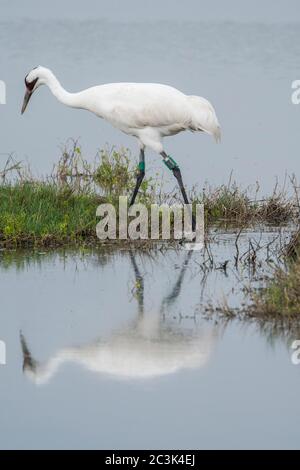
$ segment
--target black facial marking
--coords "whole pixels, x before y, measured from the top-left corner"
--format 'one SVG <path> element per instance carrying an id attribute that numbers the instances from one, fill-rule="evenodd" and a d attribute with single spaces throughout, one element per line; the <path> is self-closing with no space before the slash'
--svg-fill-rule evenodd
<path id="1" fill-rule="evenodd" d="M 27 89 L 29 89 L 27 90 L 31 92 L 33 89 L 38 80 L 38 78 L 37 78 L 31 82 L 28 82 L 27 79 L 28 74 L 25 78 L 25 83 Z"/>

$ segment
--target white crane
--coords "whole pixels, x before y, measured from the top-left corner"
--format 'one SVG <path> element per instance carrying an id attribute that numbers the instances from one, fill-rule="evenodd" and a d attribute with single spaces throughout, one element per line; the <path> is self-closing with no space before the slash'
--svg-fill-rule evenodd
<path id="1" fill-rule="evenodd" d="M 62 103 L 71 107 L 87 110 L 108 121 L 115 127 L 128 134 L 137 138 L 140 146 L 139 167 L 135 188 L 130 203 L 133 204 L 145 174 L 145 160 L 144 149 L 148 147 L 161 155 L 166 166 L 172 171 L 178 182 L 185 204 L 189 203 L 183 183 L 179 167 L 175 160 L 165 153 L 162 142 L 163 137 L 170 136 L 186 130 L 204 132 L 215 137 L 216 141 L 220 141 L 221 133 L 219 123 L 214 108 L 206 99 L 196 96 L 189 96 L 170 86 L 151 83 L 112 83 L 92 87 L 77 93 L 67 92 L 62 86 L 51 70 L 44 67 L 38 66 L 30 71 L 25 78 L 26 91 L 21 113 L 23 114 L 34 91 L 41 85 L 47 85 L 55 97 Z"/>
<path id="2" fill-rule="evenodd" d="M 93 372 L 108 375 L 120 379 L 142 380 L 151 379 L 166 375 L 173 374 L 181 370 L 192 369 L 197 369 L 205 366 L 209 360 L 216 341 L 217 333 L 217 326 L 210 329 L 200 329 L 193 335 L 185 335 L 180 331 L 159 331 L 156 336 L 152 335 L 151 326 L 151 318 L 147 320 L 139 318 L 135 329 L 130 327 L 112 335 L 107 339 L 100 338 L 85 345 L 61 348 L 47 360 L 42 362 L 36 360 L 31 353 L 24 336 L 20 336 L 23 355 L 23 369 L 28 378 L 38 385 L 47 383 L 56 373 L 61 366 L 71 363 L 80 365 Z"/>
<path id="3" fill-rule="evenodd" d="M 188 265 L 193 252 L 188 251 L 180 270 L 168 294 L 163 297 L 160 308 L 153 311 L 145 311 L 144 292 L 144 279 L 135 260 L 134 252 L 130 251 L 130 258 L 133 268 L 137 287 L 136 298 L 138 306 L 136 317 L 127 324 L 105 337 L 101 337 L 85 345 L 61 348 L 47 360 L 43 362 L 37 361 L 32 355 L 24 335 L 21 333 L 20 337 L 23 356 L 23 369 L 25 374 L 38 385 L 47 383 L 64 363 L 76 363 L 95 373 L 106 374 L 119 379 L 128 379 L 132 380 L 151 379 L 166 375 L 175 373 L 180 370 L 201 368 L 205 366 L 209 360 L 218 335 L 218 327 L 199 327 L 185 330 L 181 324 L 175 324 L 170 318 L 162 319 L 166 308 L 170 309 L 171 304 L 175 303 L 182 289 Z"/>

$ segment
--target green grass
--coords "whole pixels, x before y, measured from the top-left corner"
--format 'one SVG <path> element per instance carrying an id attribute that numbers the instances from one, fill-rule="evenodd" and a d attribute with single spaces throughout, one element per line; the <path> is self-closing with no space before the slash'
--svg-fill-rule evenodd
<path id="1" fill-rule="evenodd" d="M 256 309 L 260 314 L 260 316 L 282 316 L 289 317 L 300 316 L 300 261 L 291 266 L 288 272 L 278 271 L 277 272 L 274 278 L 263 292 L 261 298 L 257 299 L 256 304 Z"/>
<path id="2" fill-rule="evenodd" d="M 11 246 L 41 245 L 45 246 L 62 244 L 81 241 L 90 238 L 96 238 L 95 230 L 96 224 L 96 209 L 102 199 L 98 196 L 87 194 L 75 194 L 66 188 L 60 190 L 55 184 L 45 183 L 26 183 L 7 184 L 0 186 L 0 241 L 2 245 Z"/>
<path id="3" fill-rule="evenodd" d="M 204 188 L 203 193 L 199 196 L 195 193 L 193 197 L 194 202 L 200 202 L 204 203 L 206 219 L 207 223 L 225 222 L 235 223 L 241 227 L 249 222 L 258 222 L 274 224 L 283 224 L 294 218 L 295 212 L 295 208 L 294 201 L 290 198 L 286 197 L 285 193 L 274 191 L 271 196 L 267 197 L 262 200 L 257 200 L 257 195 L 251 196 L 251 191 L 248 189 L 243 190 L 234 182 L 227 185 L 222 185 L 216 188 Z"/>
<path id="4" fill-rule="evenodd" d="M 99 243 L 96 234 L 96 208 L 102 202 L 113 203 L 118 213 L 118 199 L 120 195 L 130 196 L 135 185 L 136 164 L 127 149 L 106 149 L 99 151 L 91 164 L 84 158 L 81 149 L 76 141 L 69 141 L 62 150 L 62 154 L 51 175 L 44 180 L 36 180 L 28 168 L 24 168 L 10 157 L 0 175 L 0 247 L 14 246 L 23 247 L 30 245 L 43 246 L 53 246 L 77 243 Z M 241 190 L 230 178 L 229 184 L 214 188 L 207 186 L 200 192 L 194 189 L 189 196 L 194 203 L 204 203 L 206 225 L 215 224 L 227 225 L 231 224 L 243 227 L 253 223 L 267 223 L 278 224 L 285 223 L 295 217 L 295 201 L 276 189 L 271 196 L 263 200 L 257 201 L 257 191 L 250 198 L 251 190 Z M 161 183 L 150 177 L 144 177 L 136 202 L 142 202 L 148 206 L 152 203 L 178 203 L 182 198 L 171 172 L 169 177 L 174 183 L 174 190 L 166 194 Z"/>
<path id="5" fill-rule="evenodd" d="M 254 302 L 250 309 L 250 315 L 266 319 L 271 318 L 291 319 L 296 317 L 300 318 L 300 233 L 298 232 L 291 241 L 286 252 L 286 257 L 287 265 L 286 269 L 281 268 L 277 268 L 273 278 L 264 289 L 254 293 L 253 298 Z"/>
<path id="6" fill-rule="evenodd" d="M 54 182 L 19 181 L 0 185 L 0 246 L 26 246 L 30 245 L 51 246 L 83 242 L 96 242 L 96 225 L 98 221 L 96 214 L 97 206 L 102 202 L 110 202 L 114 204 L 118 213 L 118 200 L 114 194 L 108 193 L 104 196 L 90 190 L 84 190 L 76 191 L 73 187 L 66 184 L 60 185 Z M 261 208 L 249 203 L 246 195 L 240 195 L 227 189 L 204 197 L 206 224 L 213 224 L 217 222 L 229 224 L 247 224 L 258 221 L 269 222 L 275 222 L 286 221 L 287 215 L 280 219 L 274 218 L 274 214 L 270 217 L 261 216 Z M 142 201 L 148 205 L 156 200 L 144 193 L 137 201 Z"/>

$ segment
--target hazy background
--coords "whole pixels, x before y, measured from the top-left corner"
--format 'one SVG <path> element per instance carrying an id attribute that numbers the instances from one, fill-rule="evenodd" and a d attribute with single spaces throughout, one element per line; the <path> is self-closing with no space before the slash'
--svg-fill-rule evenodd
<path id="1" fill-rule="evenodd" d="M 94 372 L 79 364 L 63 364 L 44 386 L 38 387 L 23 373 L 20 334 L 22 330 L 35 360 L 48 360 L 65 347 L 93 344 L 98 339 L 110 339 L 116 331 L 123 331 L 137 320 L 139 307 L 135 293 L 137 282 L 130 258 L 124 255 L 57 252 L 48 257 L 43 252 L 32 255 L 20 254 L 10 260 L 10 254 L 2 253 L 0 293 L 1 300 L 0 337 L 7 345 L 7 366 L 0 369 L 0 448 L 297 448 L 299 444 L 299 369 L 291 364 L 289 347 L 252 325 L 229 322 L 225 329 L 222 324 L 201 325 L 202 307 L 211 297 L 222 302 L 230 297 L 240 304 L 242 292 L 237 289 L 239 276 L 234 271 L 213 270 L 203 276 L 200 271 L 201 252 L 196 252 L 188 267 L 184 250 L 136 259 L 144 281 L 145 317 L 159 312 L 164 298 L 172 292 L 184 265 L 186 272 L 180 292 L 175 290 L 161 322 L 163 331 L 169 331 L 170 342 L 176 333 L 188 341 L 204 327 L 214 330 L 215 336 L 203 367 L 182 369 L 149 381 L 123 380 Z M 265 193 L 271 192 L 277 175 L 282 183 L 286 172 L 299 174 L 299 131 L 300 107 L 291 103 L 291 82 L 300 78 L 300 7 L 298 1 L 197 1 L 57 1 L 45 2 L 0 0 L 0 80 L 7 82 L 7 105 L 0 105 L 0 168 L 10 152 L 30 163 L 38 175 L 50 171 L 60 154 L 59 146 L 70 137 L 80 137 L 86 157 L 92 159 L 97 149 L 107 143 L 128 146 L 137 154 L 137 142 L 89 113 L 66 108 L 57 102 L 46 87 L 37 91 L 24 116 L 19 115 L 24 93 L 24 77 L 31 68 L 39 64 L 51 67 L 67 90 L 76 91 L 98 83 L 122 81 L 150 81 L 171 84 L 187 93 L 205 96 L 214 103 L 223 131 L 222 145 L 216 145 L 209 136 L 186 133 L 165 140 L 165 147 L 182 166 L 184 178 L 188 185 L 226 182 L 232 169 L 236 180 L 245 186 L 259 180 Z M 224 233 L 212 249 L 217 267 L 232 257 L 232 247 Z M 147 168 L 168 174 L 157 155 L 147 152 Z M 240 251 L 245 252 L 250 243 L 247 237 Z"/>
<path id="2" fill-rule="evenodd" d="M 100 83 L 124 81 L 160 82 L 170 84 L 189 94 L 199 94 L 211 100 L 216 109 L 223 131 L 222 144 L 217 146 L 209 136 L 186 133 L 165 140 L 165 148 L 181 165 L 187 185 L 198 184 L 201 188 L 206 180 L 213 185 L 226 182 L 232 169 L 236 180 L 243 185 L 254 184 L 258 178 L 265 193 L 271 191 L 277 176 L 282 182 L 286 173 L 299 172 L 298 139 L 300 107 L 291 103 L 291 82 L 300 78 L 298 67 L 300 52 L 300 4 L 295 1 L 256 1 L 249 3 L 231 0 L 225 2 L 214 0 L 208 4 L 204 1 L 172 2 L 107 1 L 61 2 L 55 0 L 48 4 L 32 0 L 14 3 L 2 0 L 0 4 L 0 78 L 7 83 L 7 106 L 0 105 L 1 138 L 0 154 L 0 167 L 4 163 L 7 153 L 14 152 L 17 158 L 27 160 L 38 174 L 49 172 L 60 153 L 59 146 L 69 137 L 80 138 L 86 156 L 92 159 L 98 148 L 107 144 L 128 146 L 136 156 L 137 152 L 136 140 L 121 133 L 89 113 L 67 108 L 57 102 L 46 88 L 40 89 L 33 98 L 25 115 L 21 117 L 20 110 L 24 92 L 24 77 L 29 70 L 39 64 L 52 68 L 67 90 L 75 91 Z M 167 175 L 160 160 L 154 153 L 148 151 L 147 168 L 151 171 L 162 171 Z"/>
<path id="3" fill-rule="evenodd" d="M 138 0 L 87 0 L 83 2 L 67 0 L 54 0 L 50 3 L 42 3 L 37 0 L 17 1 L 1 0 L 1 7 L 6 18 L 11 19 L 18 17 L 67 19 L 105 18 L 121 20 L 158 20 L 162 19 L 175 20 L 190 20 L 253 21 L 264 21 L 268 22 L 281 21 L 297 21 L 299 17 L 299 2 L 295 0 L 275 0 L 253 0 L 251 4 L 237 0 L 226 0 L 226 4 L 220 0 L 212 0 L 208 3 L 204 0 L 188 0 L 184 3 L 175 0 L 155 0 L 142 2 Z"/>

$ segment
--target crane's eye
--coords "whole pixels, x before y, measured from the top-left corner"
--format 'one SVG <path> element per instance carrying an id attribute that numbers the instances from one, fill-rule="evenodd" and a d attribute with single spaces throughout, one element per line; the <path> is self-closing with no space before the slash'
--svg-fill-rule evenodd
<path id="1" fill-rule="evenodd" d="M 28 82 L 26 78 L 25 79 L 25 83 L 27 89 L 29 89 L 27 90 L 31 92 L 33 89 L 38 80 L 38 78 L 37 78 L 31 82 Z"/>

